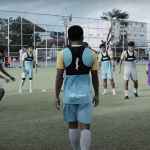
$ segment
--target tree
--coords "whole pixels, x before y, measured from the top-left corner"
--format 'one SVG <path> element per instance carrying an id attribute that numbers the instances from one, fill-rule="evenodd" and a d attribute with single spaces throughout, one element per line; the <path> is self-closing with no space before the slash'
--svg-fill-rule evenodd
<path id="1" fill-rule="evenodd" d="M 24 18 L 23 17 L 21 21 L 21 18 L 21 17 L 13 18 L 14 17 L 9 18 L 9 28 L 10 48 L 11 52 L 17 52 L 21 47 L 21 38 L 22 40 L 22 45 L 25 46 L 33 46 L 34 37 L 36 42 L 41 42 L 41 40 L 39 32 L 45 32 L 45 29 L 44 29 L 39 26 L 35 24 L 35 34 L 34 31 L 34 24 L 30 21 Z M 0 18 L 0 49 L 4 49 L 7 50 L 8 42 L 8 19 L 4 18 Z M 22 35 L 21 32 L 21 23 L 22 21 Z"/>
<path id="2" fill-rule="evenodd" d="M 104 12 L 102 16 L 101 15 L 101 19 L 103 19 L 107 21 L 110 21 L 111 22 L 111 26 L 108 33 L 106 41 L 107 41 L 107 44 L 109 44 L 109 43 L 112 39 L 113 38 L 111 34 L 113 25 L 114 20 L 115 21 L 120 22 L 121 27 L 122 26 L 126 26 L 127 24 L 128 23 L 124 21 L 129 18 L 129 16 L 128 12 L 122 11 L 118 9 L 113 9 L 112 11 Z M 125 39 L 121 37 L 120 37 L 120 39 Z M 126 35 L 125 37 L 127 37 Z"/>

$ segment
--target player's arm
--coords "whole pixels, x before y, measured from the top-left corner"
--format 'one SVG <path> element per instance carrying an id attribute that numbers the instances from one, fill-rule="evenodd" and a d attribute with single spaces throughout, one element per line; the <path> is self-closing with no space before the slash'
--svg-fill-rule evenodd
<path id="1" fill-rule="evenodd" d="M 102 67 L 101 66 L 101 60 L 102 56 L 100 52 L 99 53 L 97 56 L 98 64 L 98 68 Z"/>
<path id="2" fill-rule="evenodd" d="M 94 106 L 97 106 L 99 103 L 99 85 L 98 70 L 98 62 L 96 56 L 94 56 L 94 61 L 91 71 L 92 80 L 92 84 L 94 89 L 95 97 L 94 95 L 93 102 Z"/>
<path id="3" fill-rule="evenodd" d="M 0 78 L 6 81 L 7 82 L 9 82 L 9 79 L 6 78 L 2 75 L 0 75 Z"/>
<path id="4" fill-rule="evenodd" d="M 15 78 L 8 73 L 4 68 L 1 63 L 0 66 L 0 70 L 4 75 L 8 77 L 13 81 L 15 81 Z"/>
<path id="5" fill-rule="evenodd" d="M 59 97 L 63 82 L 64 77 L 63 79 L 64 69 L 57 69 L 56 77 L 55 84 L 55 93 L 56 103 L 56 107 L 59 111 L 60 107 L 60 98 Z"/>
<path id="6" fill-rule="evenodd" d="M 148 76 L 148 64 L 146 64 L 146 73 Z"/>
<path id="7" fill-rule="evenodd" d="M 33 68 L 36 68 L 36 59 L 35 50 L 33 50 Z"/>
<path id="8" fill-rule="evenodd" d="M 125 58 L 125 52 L 126 51 L 122 52 L 120 59 L 119 67 L 120 65 L 119 69 L 120 67 L 119 73 L 121 73 L 121 68 L 123 61 Z"/>
<path id="9" fill-rule="evenodd" d="M 60 98 L 59 97 L 63 82 L 64 78 L 63 77 L 64 73 L 64 69 L 63 56 L 62 52 L 59 52 L 57 55 L 57 62 L 56 66 L 57 70 L 55 84 L 55 101 L 56 109 L 59 110 L 60 108 Z"/>

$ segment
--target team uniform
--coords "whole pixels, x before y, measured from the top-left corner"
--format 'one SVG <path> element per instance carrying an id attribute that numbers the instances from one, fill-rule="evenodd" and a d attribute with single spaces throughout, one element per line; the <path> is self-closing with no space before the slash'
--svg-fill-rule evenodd
<path id="1" fill-rule="evenodd" d="M 129 51 L 124 51 L 121 56 L 121 60 L 124 60 L 124 80 L 130 80 L 130 79 L 135 81 L 137 80 L 137 76 L 136 63 L 136 59 L 137 55 L 136 51 L 131 52 Z"/>
<path id="2" fill-rule="evenodd" d="M 25 80 L 28 76 L 29 82 L 29 92 L 32 93 L 32 86 L 33 72 L 34 55 L 33 52 L 29 53 L 28 51 L 26 52 L 22 55 L 22 60 L 21 64 L 22 62 L 22 67 L 23 71 L 22 74 L 22 78 L 19 88 L 19 93 L 22 93 L 22 88 L 25 82 Z"/>
<path id="3" fill-rule="evenodd" d="M 150 87 L 150 60 L 147 65 L 147 70 L 146 68 L 147 72 L 147 82 Z"/>
<path id="4" fill-rule="evenodd" d="M 32 53 L 31 55 L 27 52 L 23 54 L 22 57 L 23 65 L 22 63 L 23 66 L 22 79 L 25 79 L 27 77 L 32 80 L 33 76 L 33 65 L 34 57 Z"/>
<path id="5" fill-rule="evenodd" d="M 91 90 L 92 92 L 91 84 L 90 71 L 93 70 L 98 70 L 98 66 L 96 54 L 89 48 L 86 48 L 82 46 L 74 46 L 66 48 L 60 52 L 58 52 L 57 59 L 57 69 L 65 69 L 64 86 L 64 98 L 63 96 L 64 104 L 64 120 L 67 122 L 78 122 L 86 124 L 90 124 L 91 123 L 92 103 L 92 99 Z"/>
<path id="6" fill-rule="evenodd" d="M 111 60 L 113 57 L 112 51 L 107 51 L 105 52 L 100 52 L 99 57 L 99 61 L 101 64 L 101 74 L 102 80 L 109 79 L 111 79 L 109 80 L 113 79 L 113 66 Z"/>

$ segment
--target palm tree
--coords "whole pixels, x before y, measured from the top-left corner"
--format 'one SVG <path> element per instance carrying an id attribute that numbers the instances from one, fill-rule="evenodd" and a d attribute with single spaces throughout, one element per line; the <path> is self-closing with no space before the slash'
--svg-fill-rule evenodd
<path id="1" fill-rule="evenodd" d="M 123 21 L 129 18 L 129 16 L 128 12 L 123 11 L 118 9 L 112 9 L 112 11 L 104 12 L 102 16 L 101 15 L 101 19 L 108 21 L 112 22 L 111 23 L 111 26 L 108 33 L 106 41 L 107 41 L 107 44 L 109 44 L 109 43 L 112 39 L 114 37 L 111 36 L 112 26 L 113 21 L 119 21 L 120 23 L 120 25 L 127 25 L 127 22 Z"/>

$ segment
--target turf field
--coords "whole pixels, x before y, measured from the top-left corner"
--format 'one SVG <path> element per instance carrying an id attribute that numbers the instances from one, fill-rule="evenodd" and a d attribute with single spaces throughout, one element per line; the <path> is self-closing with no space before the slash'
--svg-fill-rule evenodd
<path id="1" fill-rule="evenodd" d="M 0 104 L 0 150 L 70 150 L 68 142 L 67 129 L 65 124 L 63 121 L 62 112 L 57 112 L 54 107 L 53 101 L 54 97 L 54 90 L 55 68 L 51 68 L 39 69 L 37 74 L 34 75 L 33 93 L 28 95 L 27 87 L 25 84 L 25 90 L 23 94 L 18 94 L 17 89 L 18 88 L 21 70 L 19 69 L 9 69 L 8 71 L 12 73 L 18 80 L 14 83 L 5 84 L 6 91 L 6 95 Z M 139 89 L 139 93 L 140 97 L 135 99 L 131 93 L 129 100 L 123 100 L 123 80 L 122 73 L 118 75 L 118 70 L 116 70 L 115 78 L 117 86 L 117 95 L 113 97 L 110 91 L 106 96 L 100 95 L 100 104 L 95 110 L 94 108 L 92 129 L 93 135 L 92 146 L 92 150 L 150 150 L 150 89 L 146 84 L 145 65 L 138 65 Z M 46 89 L 46 92 L 42 92 L 41 89 Z M 130 84 L 130 88 L 132 91 L 132 84 Z"/>

